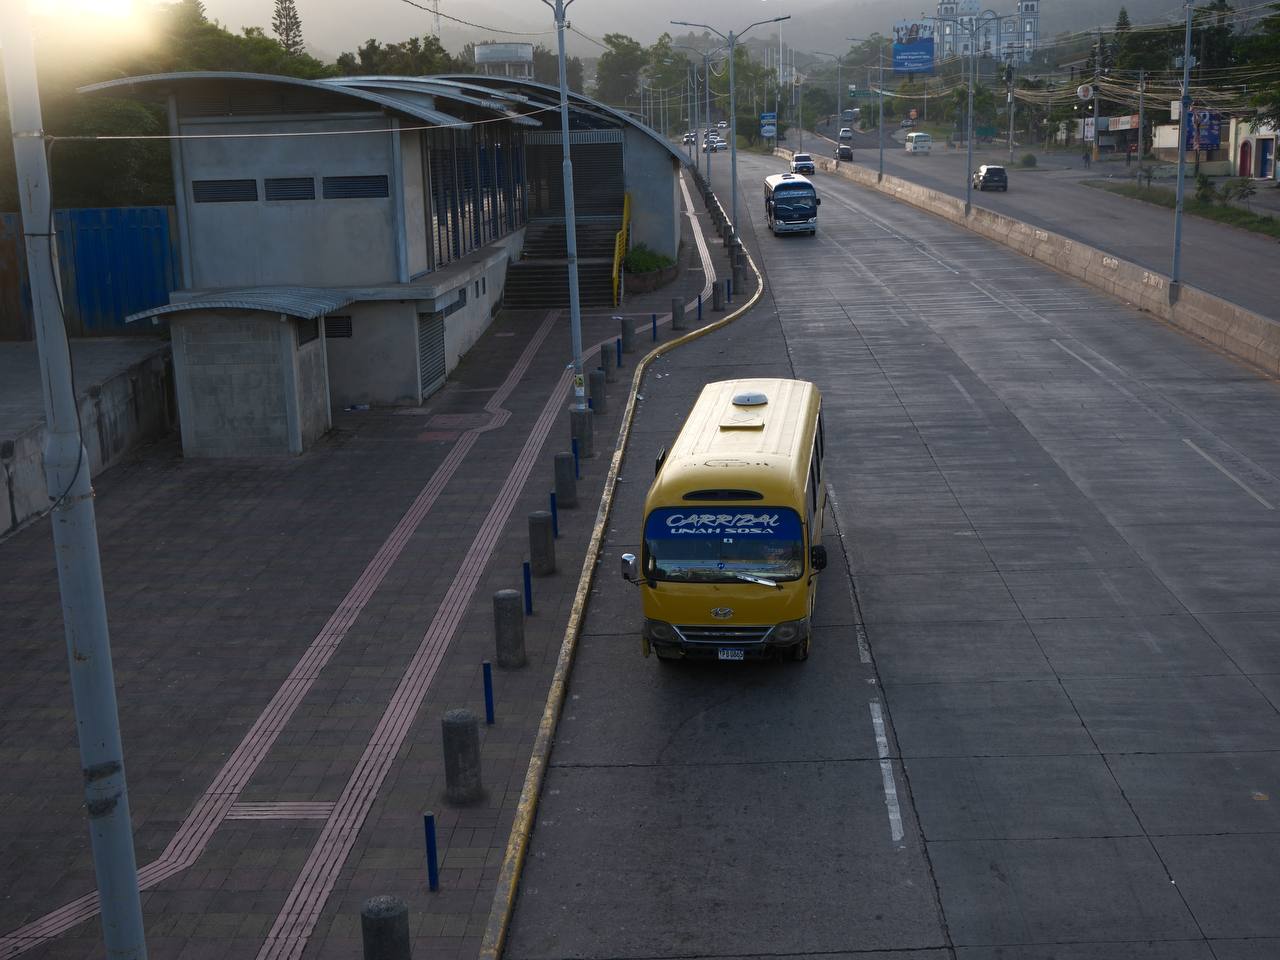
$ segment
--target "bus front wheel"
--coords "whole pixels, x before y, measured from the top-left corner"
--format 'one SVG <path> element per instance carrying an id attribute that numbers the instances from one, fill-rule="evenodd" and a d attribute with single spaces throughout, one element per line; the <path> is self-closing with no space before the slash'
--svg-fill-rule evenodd
<path id="1" fill-rule="evenodd" d="M 808 659 L 810 651 L 811 640 L 809 635 L 806 635 L 802 641 L 790 648 L 790 656 L 793 661 L 804 661 Z"/>

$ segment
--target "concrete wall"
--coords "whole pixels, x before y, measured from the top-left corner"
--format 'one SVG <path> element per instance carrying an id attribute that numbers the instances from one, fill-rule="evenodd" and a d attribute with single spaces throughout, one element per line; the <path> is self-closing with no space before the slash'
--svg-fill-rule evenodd
<path id="1" fill-rule="evenodd" d="M 78 400 L 84 443 L 91 473 L 95 476 L 121 460 L 130 450 L 167 434 L 175 425 L 173 366 L 168 344 L 158 344 L 154 352 L 121 372 L 84 392 Z M 44 425 L 39 423 L 10 441 L 0 443 L 0 535 L 12 530 L 49 507 L 43 461 Z"/>
<path id="2" fill-rule="evenodd" d="M 294 405 L 286 395 L 293 382 L 294 333 L 291 323 L 272 313 L 211 310 L 175 314 L 171 319 L 174 366 L 184 454 L 189 457 L 225 457 L 292 453 L 290 410 Z"/>
<path id="3" fill-rule="evenodd" d="M 420 403 L 417 330 L 418 301 L 408 300 L 360 301 L 342 309 L 339 313 L 352 319 L 352 336 L 348 338 L 326 338 L 324 342 L 328 359 L 329 399 L 331 406 L 340 409 L 353 404 L 410 405 Z"/>
<path id="4" fill-rule="evenodd" d="M 297 387 L 297 403 L 302 449 L 310 447 L 332 427 L 325 342 L 323 336 L 299 346 L 294 357 Z"/>
<path id="5" fill-rule="evenodd" d="M 632 214 L 631 241 L 633 245 L 643 243 L 655 251 L 676 259 L 679 250 L 681 201 L 678 183 L 679 162 L 662 146 L 644 133 L 628 125 L 624 133 L 625 188 L 632 196 Z"/>
<path id="6" fill-rule="evenodd" d="M 263 138 L 246 150 L 244 140 L 187 140 L 182 144 L 183 185 L 189 221 L 187 238 L 194 289 L 266 285 L 336 286 L 393 282 L 397 279 L 392 142 L 390 133 L 353 136 Z M 302 132 L 344 129 L 373 129 L 386 127 L 386 118 L 353 116 L 283 122 L 278 116 L 255 121 L 183 120 L 180 129 L 183 134 L 262 133 L 272 131 Z M 387 175 L 390 188 L 388 198 L 323 200 L 323 176 Z M 256 179 L 258 186 L 258 202 L 194 203 L 192 195 L 192 180 Z M 316 200 L 265 201 L 263 179 L 286 177 L 314 177 Z"/>
<path id="7" fill-rule="evenodd" d="M 431 298 L 415 300 L 360 300 L 338 312 L 352 319 L 351 338 L 326 337 L 330 402 L 338 410 L 353 404 L 413 405 L 421 402 L 418 355 L 418 315 L 441 311 L 457 301 L 460 289 L 467 288 L 467 304 L 445 317 L 446 372 L 454 370 L 462 358 L 488 328 L 501 300 L 509 263 L 519 258 L 525 234 L 524 227 L 426 278 L 414 287 L 420 289 L 430 280 Z"/>
<path id="8" fill-rule="evenodd" d="M 819 168 L 891 196 L 964 227 L 1063 272 L 1174 325 L 1274 374 L 1280 374 L 1280 324 L 1208 293 L 1183 284 L 1175 299 L 1170 295 L 1170 278 L 1094 248 L 975 205 L 971 216 L 965 217 L 963 200 L 889 175 L 877 185 L 875 172 L 855 164 L 838 164 L 824 157 L 814 157 Z M 777 154 L 788 159 L 792 152 L 778 149 Z"/>
<path id="9" fill-rule="evenodd" d="M 426 272 L 429 267 L 426 216 L 427 200 L 425 194 L 424 170 L 423 131 L 411 131 L 401 134 L 401 163 L 403 174 L 403 198 L 404 212 L 403 219 L 406 235 L 408 273 L 411 278 Z"/>

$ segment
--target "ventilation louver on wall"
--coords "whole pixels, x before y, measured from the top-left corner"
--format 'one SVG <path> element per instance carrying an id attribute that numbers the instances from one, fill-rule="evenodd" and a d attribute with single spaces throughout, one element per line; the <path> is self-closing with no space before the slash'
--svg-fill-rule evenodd
<path id="1" fill-rule="evenodd" d="M 328 199 L 383 198 L 389 197 L 389 184 L 387 175 L 375 175 L 373 176 L 340 176 L 323 178 L 323 198 Z"/>
<path id="2" fill-rule="evenodd" d="M 256 179 L 236 179 L 234 180 L 192 180 L 192 194 L 195 203 L 238 202 L 256 201 L 258 197 Z"/>
<path id="3" fill-rule="evenodd" d="M 268 178 L 264 180 L 264 196 L 267 201 L 309 200 L 315 200 L 315 190 L 314 177 L 294 177 L 292 178 Z"/>
<path id="4" fill-rule="evenodd" d="M 445 343 L 445 324 L 443 312 L 429 314 L 418 314 L 419 359 L 421 392 L 424 399 L 444 385 L 446 374 Z"/>
<path id="5" fill-rule="evenodd" d="M 353 335 L 352 316 L 341 316 L 331 315 L 325 319 L 325 330 L 326 338 L 351 338 Z"/>

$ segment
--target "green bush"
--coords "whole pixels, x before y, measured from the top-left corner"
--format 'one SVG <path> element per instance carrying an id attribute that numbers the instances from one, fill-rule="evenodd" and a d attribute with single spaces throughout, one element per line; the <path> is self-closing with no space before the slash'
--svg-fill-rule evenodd
<path id="1" fill-rule="evenodd" d="M 1034 168 L 1037 164 L 1037 157 L 1031 153 L 1026 153 L 1020 158 L 1019 165 L 1024 168 Z"/>
<path id="2" fill-rule="evenodd" d="M 641 243 L 634 246 L 627 254 L 625 260 L 626 273 L 637 274 L 654 272 L 674 266 L 674 261 L 669 257 L 652 250 L 646 244 Z"/>
<path id="3" fill-rule="evenodd" d="M 1202 203 L 1212 203 L 1218 196 L 1217 191 L 1207 175 L 1201 173 L 1196 176 L 1195 198 Z"/>

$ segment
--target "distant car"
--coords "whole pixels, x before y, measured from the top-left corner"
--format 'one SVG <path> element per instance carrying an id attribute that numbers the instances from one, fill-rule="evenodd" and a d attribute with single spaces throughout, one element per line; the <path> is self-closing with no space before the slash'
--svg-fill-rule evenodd
<path id="1" fill-rule="evenodd" d="M 973 173 L 972 184 L 974 188 L 984 192 L 989 188 L 1007 192 L 1008 186 L 1007 172 L 1003 166 L 993 165 L 982 165 Z"/>
<path id="2" fill-rule="evenodd" d="M 851 128 L 847 127 L 843 127 L 839 130 L 838 139 L 842 141 L 851 141 L 853 138 L 853 132 Z"/>
<path id="3" fill-rule="evenodd" d="M 715 144 L 715 148 L 716 152 L 729 150 L 729 143 L 722 139 L 718 139 Z"/>
<path id="4" fill-rule="evenodd" d="M 909 129 L 914 127 L 915 123 L 914 119 L 910 118 L 904 118 L 901 122 L 901 129 Z"/>
<path id="5" fill-rule="evenodd" d="M 682 138 L 682 144 L 692 144 L 696 143 L 696 136 L 692 133 L 686 133 Z"/>
<path id="6" fill-rule="evenodd" d="M 793 155 L 791 163 L 791 172 L 798 174 L 812 174 L 816 173 L 816 165 L 813 159 L 809 154 L 798 153 Z"/>
<path id="7" fill-rule="evenodd" d="M 852 160 L 854 155 L 852 144 L 847 144 L 843 143 L 837 145 L 835 149 L 835 160 Z"/>
<path id="8" fill-rule="evenodd" d="M 717 123 L 717 129 L 725 129 L 729 126 L 726 120 L 722 120 Z"/>

